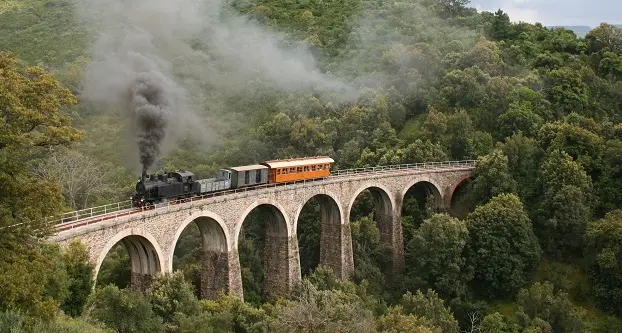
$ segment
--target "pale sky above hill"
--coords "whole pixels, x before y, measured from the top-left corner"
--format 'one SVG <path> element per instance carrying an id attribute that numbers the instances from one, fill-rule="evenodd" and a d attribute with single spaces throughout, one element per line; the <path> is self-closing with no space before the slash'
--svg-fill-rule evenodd
<path id="1" fill-rule="evenodd" d="M 494 12 L 500 8 L 509 15 L 511 20 L 516 22 L 521 21 L 532 23 L 539 22 L 546 26 L 555 25 L 585 25 L 593 28 L 599 25 L 602 21 L 613 24 L 618 24 L 622 23 L 622 0 L 508 0 L 471 0 L 470 6 L 478 9 L 478 11 L 489 11 Z"/>

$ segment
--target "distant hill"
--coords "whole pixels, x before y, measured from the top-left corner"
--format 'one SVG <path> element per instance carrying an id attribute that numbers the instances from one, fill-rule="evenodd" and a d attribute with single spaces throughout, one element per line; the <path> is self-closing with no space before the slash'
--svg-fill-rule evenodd
<path id="1" fill-rule="evenodd" d="M 579 37 L 584 37 L 589 31 L 593 29 L 593 27 L 585 26 L 549 26 L 546 28 L 557 28 L 562 27 L 566 29 L 571 30 Z M 622 24 L 617 24 L 616 26 L 622 28 Z"/>

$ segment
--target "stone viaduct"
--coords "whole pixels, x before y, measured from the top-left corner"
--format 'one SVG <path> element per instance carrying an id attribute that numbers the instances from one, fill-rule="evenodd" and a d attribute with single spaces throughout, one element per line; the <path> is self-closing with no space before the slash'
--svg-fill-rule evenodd
<path id="1" fill-rule="evenodd" d="M 264 291 L 273 297 L 286 294 L 301 278 L 297 236 L 297 222 L 304 205 L 312 198 L 317 198 L 321 207 L 320 264 L 331 268 L 342 279 L 348 279 L 354 271 L 354 265 L 350 227 L 350 211 L 358 195 L 368 189 L 374 197 L 374 217 L 381 231 L 381 240 L 393 248 L 392 271 L 397 272 L 403 271 L 404 257 L 401 221 L 402 202 L 407 190 L 418 184 L 423 184 L 426 191 L 434 195 L 434 201 L 439 211 L 448 209 L 455 189 L 461 182 L 470 177 L 475 165 L 474 161 L 461 161 L 383 167 L 355 170 L 332 171 L 331 176 L 324 179 L 276 186 L 272 185 L 245 191 L 237 190 L 193 199 L 191 202 L 162 204 L 151 210 L 123 209 L 59 224 L 57 233 L 50 239 L 64 246 L 77 238 L 85 244 L 95 265 L 95 277 L 108 251 L 121 241 L 130 255 L 133 287 L 144 288 L 155 274 L 173 272 L 173 251 L 182 232 L 190 223 L 197 223 L 202 236 L 204 255 L 201 277 L 201 294 L 203 298 L 214 298 L 221 290 L 243 297 L 241 271 L 237 249 L 243 223 L 250 212 L 258 208 L 266 222 L 265 265 Z"/>

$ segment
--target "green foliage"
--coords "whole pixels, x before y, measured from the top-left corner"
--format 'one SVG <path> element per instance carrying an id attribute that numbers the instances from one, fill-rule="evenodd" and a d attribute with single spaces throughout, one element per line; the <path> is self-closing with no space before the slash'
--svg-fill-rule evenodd
<path id="1" fill-rule="evenodd" d="M 75 240 L 69 244 L 65 250 L 63 257 L 69 279 L 68 296 L 61 305 L 61 309 L 66 313 L 75 317 L 81 314 L 93 286 L 93 273 L 94 265 L 91 261 L 85 245 Z"/>
<path id="2" fill-rule="evenodd" d="M 562 291 L 568 294 L 571 299 L 584 306 L 591 305 L 594 299 L 588 275 L 583 266 L 576 264 L 563 263 L 544 259 L 540 262 L 534 281 L 544 283 L 550 283 L 556 291 Z"/>
<path id="3" fill-rule="evenodd" d="M 424 221 L 420 228 L 414 231 L 413 237 L 405 246 L 405 256 L 407 284 L 412 287 L 421 289 L 434 288 L 444 299 L 465 296 L 466 284 L 471 278 L 471 273 L 466 270 L 465 261 L 462 254 L 468 240 L 468 229 L 464 222 L 444 214 L 436 214 Z"/>
<path id="4" fill-rule="evenodd" d="M 116 286 L 121 289 L 129 287 L 131 278 L 131 264 L 128 252 L 123 244 L 119 243 L 113 246 L 104 259 L 97 276 L 96 287 L 105 287 L 111 284 Z"/>
<path id="5" fill-rule="evenodd" d="M 201 233 L 196 223 L 191 223 L 183 230 L 177 242 L 174 253 L 173 264 L 173 269 L 183 272 L 185 279 L 191 282 L 194 288 L 195 295 L 200 298 L 201 282 L 201 274 L 203 254 L 204 254 Z"/>
<path id="6" fill-rule="evenodd" d="M 538 318 L 548 323 L 554 332 L 585 332 L 584 321 L 582 317 L 581 309 L 574 306 L 565 292 L 553 292 L 553 286 L 549 283 L 536 283 L 528 289 L 524 289 L 519 293 L 517 301 L 520 307 L 517 317 L 527 322 L 532 321 Z"/>
<path id="7" fill-rule="evenodd" d="M 516 193 L 517 185 L 509 172 L 508 161 L 508 157 L 503 154 L 501 150 L 495 150 L 490 154 L 479 158 L 473 175 L 475 179 L 473 183 L 473 195 L 477 203 L 487 203 L 491 198 L 504 193 Z"/>
<path id="8" fill-rule="evenodd" d="M 220 332 L 239 332 L 243 333 L 260 332 L 265 332 L 266 327 L 266 323 L 269 319 L 269 314 L 263 308 L 256 308 L 249 304 L 234 296 L 228 296 L 224 295 L 215 300 L 204 300 L 200 301 L 202 312 L 201 316 L 205 319 L 195 318 L 204 322 L 207 320 L 214 324 L 214 330 Z M 181 327 L 184 327 L 183 318 L 181 321 Z"/>
<path id="9" fill-rule="evenodd" d="M 119 289 L 115 286 L 110 285 L 97 290 L 92 294 L 86 307 L 85 316 L 104 323 L 106 326 L 120 333 L 139 332 L 164 332 L 161 318 L 157 317 L 153 310 L 148 298 L 140 292 L 129 289 Z"/>
<path id="10" fill-rule="evenodd" d="M 60 66 L 67 62 L 71 62 L 79 56 L 84 54 L 86 47 L 88 27 L 77 23 L 74 12 L 74 1 L 66 0 L 22 0 L 18 6 L 14 6 L 4 9 L 0 7 L 0 50 L 10 50 L 29 63 L 51 67 Z"/>
<path id="11" fill-rule="evenodd" d="M 440 333 L 444 331 L 439 327 L 434 327 L 427 319 L 415 316 L 411 314 L 403 314 L 401 307 L 397 306 L 390 309 L 388 314 L 379 318 L 377 321 L 377 331 L 383 333 L 404 333 L 408 332 L 431 333 Z"/>
<path id="12" fill-rule="evenodd" d="M 10 312 L 0 312 L 0 333 L 36 333 L 40 332 L 51 333 L 80 333 L 84 332 L 101 333 L 112 333 L 112 331 L 100 324 L 89 323 L 82 319 L 75 319 L 67 317 L 57 317 L 53 322 L 29 321 L 28 318 L 18 313 Z"/>
<path id="13" fill-rule="evenodd" d="M 404 313 L 422 317 L 428 320 L 433 325 L 441 328 L 443 332 L 450 333 L 455 333 L 459 332 L 458 322 L 454 318 L 448 307 L 445 307 L 443 300 L 439 297 L 437 293 L 430 289 L 428 289 L 425 294 L 418 290 L 414 293 L 408 292 L 402 296 L 400 303 Z"/>
<path id="14" fill-rule="evenodd" d="M 204 178 L 220 167 L 255 163 L 268 159 L 329 154 L 340 168 L 479 158 L 474 183 L 462 189 L 475 200 L 454 200 L 468 212 L 471 201 L 483 204 L 466 218 L 467 236 L 462 222 L 442 215 L 430 217 L 432 196 L 407 196 L 403 201 L 403 231 L 409 288 L 432 288 L 450 300 L 464 331 L 475 331 L 468 314 L 479 313 L 483 318 L 481 332 L 620 331 L 619 319 L 592 314 L 584 317 L 564 293 L 589 308 L 592 286 L 600 308 L 620 316 L 620 281 L 617 212 L 587 226 L 593 216 L 600 217 L 622 206 L 622 107 L 622 29 L 603 23 L 580 39 L 567 29 L 547 29 L 538 24 L 514 23 L 504 11 L 478 13 L 464 0 L 426 0 L 410 2 L 352 0 L 330 3 L 320 1 L 236 0 L 226 4 L 258 23 L 284 33 L 284 46 L 306 42 L 320 70 L 358 87 L 361 96 L 355 101 L 308 91 L 284 93 L 258 81 L 250 90 L 231 93 L 204 86 L 196 87 L 196 94 L 207 98 L 197 117 L 210 124 L 217 140 L 208 144 L 184 137 L 162 160 L 158 169 L 189 169 Z M 0 268 L 0 310 L 22 311 L 26 315 L 7 314 L 20 330 L 32 330 L 21 322 L 36 323 L 41 331 L 99 331 L 85 322 L 53 318 L 59 308 L 74 316 L 80 315 L 90 288 L 90 262 L 77 244 L 64 251 L 36 242 L 49 231 L 38 221 L 64 210 L 64 201 L 73 208 L 125 200 L 131 193 L 136 176 L 126 163 L 127 121 L 108 111 L 77 102 L 69 91 L 80 91 L 92 27 L 76 21 L 73 0 L 11 0 L 0 3 L 0 49 L 12 51 L 28 63 L 48 69 L 68 90 L 39 68 L 27 68 L 10 53 L 0 53 L 0 127 Z M 105 286 L 111 283 L 127 288 L 130 280 L 130 260 L 122 245 L 113 248 L 100 269 L 97 290 L 85 312 L 103 316 L 116 331 L 162 331 L 158 316 L 162 316 L 169 330 L 180 332 L 256 332 L 299 329 L 307 324 L 322 330 L 347 330 L 352 318 L 363 318 L 356 323 L 388 332 L 412 331 L 437 332 L 439 325 L 423 314 L 386 306 L 387 292 L 394 287 L 384 275 L 392 256 L 371 216 L 374 198 L 365 192 L 350 211 L 356 284 L 336 280 L 322 267 L 309 276 L 306 295 L 257 308 L 229 296 L 204 302 L 198 311 L 190 287 L 179 274 L 154 286 L 152 311 L 135 302 L 143 296 Z M 238 247 L 246 302 L 258 305 L 264 301 L 264 252 L 266 224 L 258 213 L 245 223 Z M 320 211 L 315 203 L 301 213 L 297 230 L 303 276 L 319 264 Z M 175 251 L 174 265 L 199 291 L 201 247 L 199 229 L 188 228 Z M 538 270 L 537 280 L 552 282 L 521 291 L 518 302 L 522 308 L 517 316 L 509 311 L 518 308 L 507 299 L 527 283 L 540 256 L 529 217 L 548 259 Z M 488 314 L 480 295 L 491 301 L 504 299 L 505 312 Z M 70 119 L 88 136 L 81 142 L 51 154 L 39 147 L 66 146 L 83 136 L 69 124 Z M 62 171 L 68 165 L 70 170 L 93 171 L 73 192 L 67 190 L 80 175 Z M 576 265 L 557 262 L 580 262 L 586 249 L 590 281 Z M 284 319 L 304 320 L 298 313 L 315 315 L 294 329 Z M 116 308 L 108 315 L 96 308 Z M 382 315 L 374 320 L 367 311 Z M 127 316 L 130 327 L 119 321 Z"/>
<path id="15" fill-rule="evenodd" d="M 540 193 L 536 180 L 537 174 L 542 156 L 544 153 L 535 139 L 529 138 L 519 132 L 505 139 L 503 143 L 499 145 L 504 154 L 508 159 L 508 170 L 518 185 L 518 190 L 521 201 L 525 203 L 527 207 L 530 211 L 536 203 L 536 198 Z"/>
<path id="16" fill-rule="evenodd" d="M 306 203 L 299 215 L 297 225 L 297 232 L 301 271 L 302 276 L 306 276 L 314 271 L 319 264 L 320 258 L 320 244 L 322 216 L 320 203 L 319 199 L 313 198 Z"/>
<path id="17" fill-rule="evenodd" d="M 194 293 L 194 289 L 192 285 L 184 280 L 183 272 L 177 271 L 170 275 L 163 275 L 156 278 L 149 287 L 146 294 L 151 303 L 154 314 L 163 319 L 166 331 L 173 332 L 177 331 L 177 326 L 174 322 L 176 316 L 182 314 L 191 316 L 199 313 L 199 302 Z"/>
<path id="18" fill-rule="evenodd" d="M 607 214 L 603 219 L 590 223 L 586 233 L 586 255 L 589 262 L 590 272 L 590 277 L 594 284 L 594 292 L 598 302 L 599 307 L 609 313 L 622 314 L 622 304 L 620 295 L 622 295 L 622 264 L 619 259 L 622 254 L 622 211 L 617 210 Z"/>
<path id="19" fill-rule="evenodd" d="M 539 173 L 539 181 L 543 190 L 536 226 L 537 233 L 545 252 L 558 258 L 565 259 L 571 256 L 580 254 L 583 244 L 583 235 L 591 214 L 590 207 L 592 183 L 590 178 L 579 164 L 573 161 L 571 157 L 559 150 L 554 150 L 545 158 Z"/>
<path id="20" fill-rule="evenodd" d="M 391 262 L 391 248 L 386 244 L 381 243 L 380 235 L 380 231 L 374 220 L 368 216 L 351 223 L 352 244 L 355 269 L 354 276 L 354 280 L 358 282 L 366 281 L 369 284 L 370 290 L 373 294 L 380 295 L 384 289 L 386 279 L 385 275 L 387 264 Z"/>
<path id="21" fill-rule="evenodd" d="M 467 226 L 469 230 L 469 241 L 465 249 L 465 254 L 468 264 L 474 272 L 474 278 L 471 284 L 475 292 L 490 298 L 504 298 L 515 294 L 518 290 L 529 278 L 537 264 L 541 251 L 531 226 L 531 222 L 525 211 L 520 199 L 514 194 L 501 194 L 491 199 L 489 203 L 479 207 L 467 217 Z"/>
<path id="22" fill-rule="evenodd" d="M 293 300 L 277 307 L 276 317 L 270 324 L 270 331 L 279 332 L 372 332 L 374 325 L 373 313 L 364 307 L 363 301 L 356 295 L 338 290 L 320 290 L 308 281 L 303 281 L 300 292 Z"/>

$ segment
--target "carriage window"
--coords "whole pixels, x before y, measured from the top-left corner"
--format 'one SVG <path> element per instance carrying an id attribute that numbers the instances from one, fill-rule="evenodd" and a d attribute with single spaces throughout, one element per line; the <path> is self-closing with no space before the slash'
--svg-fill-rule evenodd
<path id="1" fill-rule="evenodd" d="M 302 172 L 302 167 L 297 167 L 297 172 L 300 173 Z"/>
<path id="2" fill-rule="evenodd" d="M 256 170 L 255 173 L 255 182 L 257 183 L 261 182 L 261 170 Z"/>
<path id="3" fill-rule="evenodd" d="M 276 172 L 277 175 L 280 175 L 281 173 L 281 169 L 277 169 Z"/>
<path id="4" fill-rule="evenodd" d="M 245 184 L 248 184 L 250 180 L 250 173 L 249 171 L 245 171 Z"/>
<path id="5" fill-rule="evenodd" d="M 290 168 L 290 173 L 296 173 L 296 168 Z"/>

